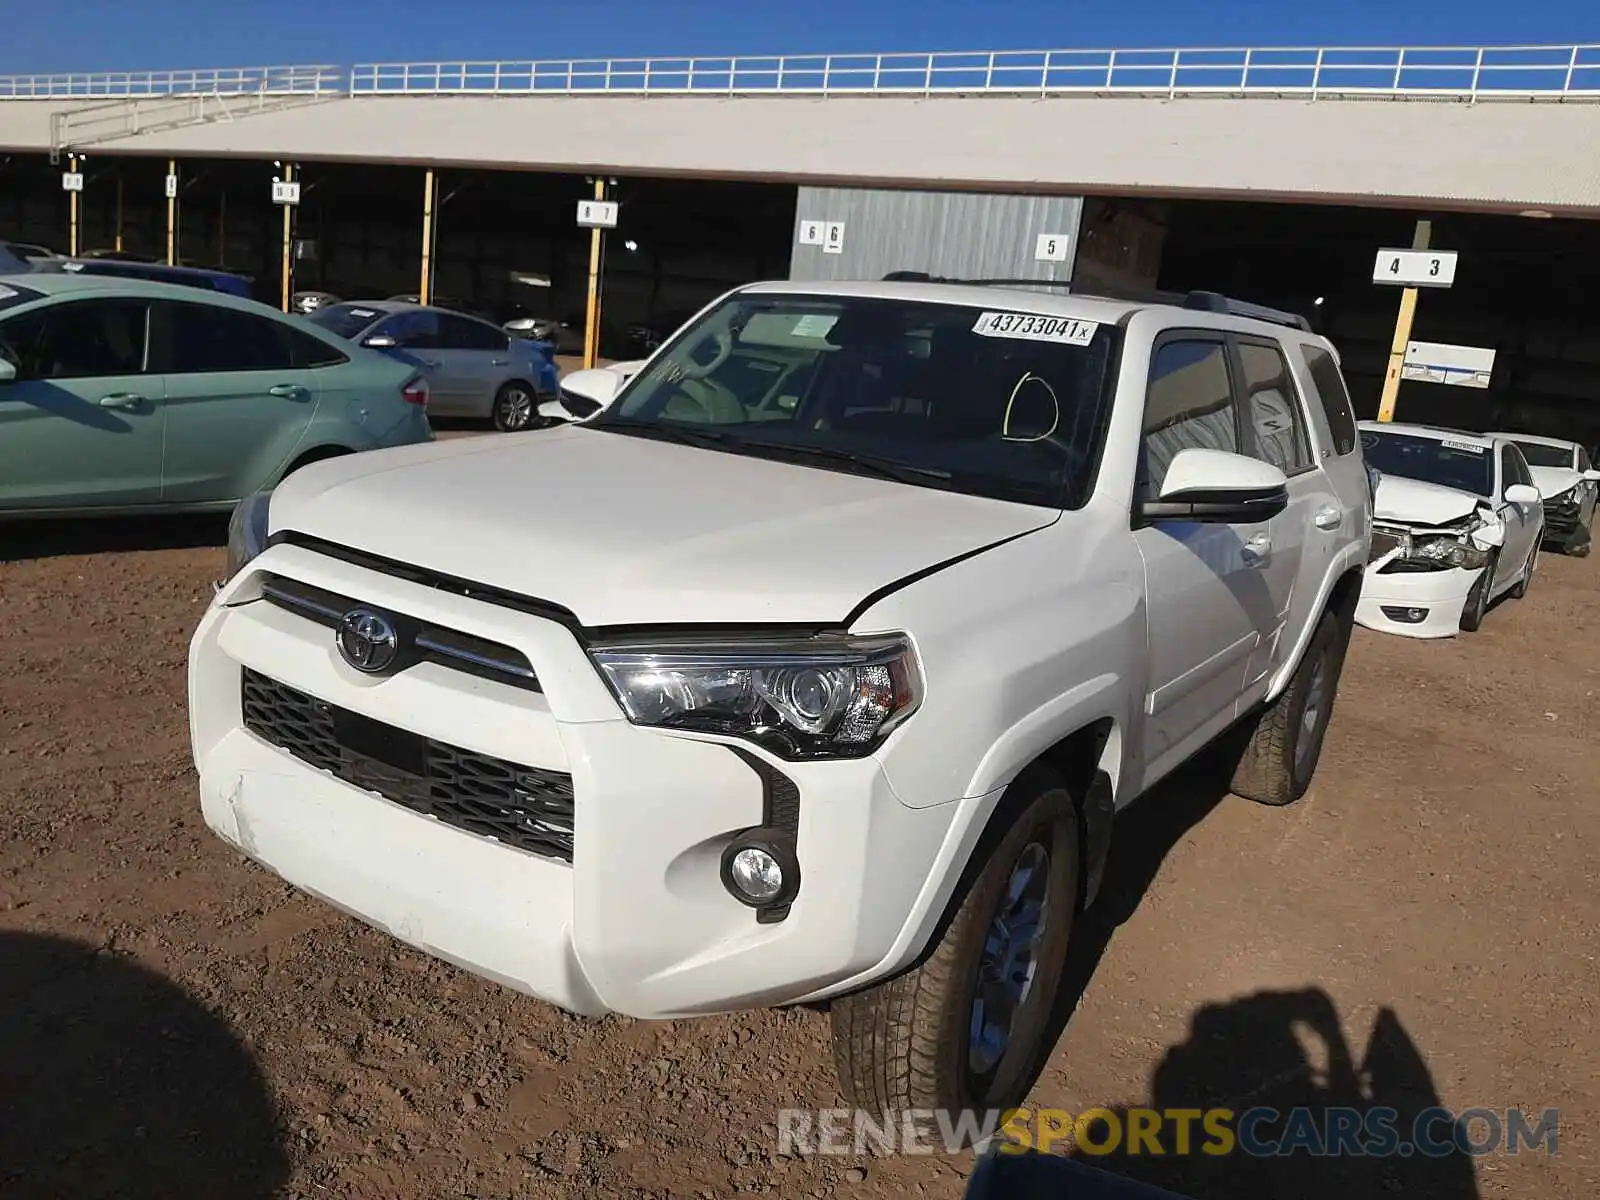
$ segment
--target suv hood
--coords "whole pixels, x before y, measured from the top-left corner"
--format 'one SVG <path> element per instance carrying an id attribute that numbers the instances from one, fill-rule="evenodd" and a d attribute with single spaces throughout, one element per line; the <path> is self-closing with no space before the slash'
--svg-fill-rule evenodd
<path id="1" fill-rule="evenodd" d="M 1573 488 L 1583 481 L 1583 474 L 1575 469 L 1566 467 L 1538 467 L 1529 465 L 1529 470 L 1536 485 L 1545 499 L 1552 499 Z"/>
<path id="2" fill-rule="evenodd" d="M 573 426 L 522 434 L 466 438 L 325 460 L 297 471 L 273 494 L 269 531 L 294 531 L 419 567 L 561 605 L 586 625 L 838 623 L 871 593 L 912 574 L 1055 522 L 1060 511 Z"/>
<path id="3" fill-rule="evenodd" d="M 1487 500 L 1472 493 L 1439 485 L 1393 475 L 1383 474 L 1378 483 L 1373 505 L 1374 520 L 1406 524 L 1441 525 L 1469 517 L 1478 507 L 1488 505 Z"/>

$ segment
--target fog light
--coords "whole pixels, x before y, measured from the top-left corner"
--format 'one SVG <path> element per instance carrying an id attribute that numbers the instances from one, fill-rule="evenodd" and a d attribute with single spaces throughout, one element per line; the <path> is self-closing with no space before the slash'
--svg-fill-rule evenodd
<path id="1" fill-rule="evenodd" d="M 753 903 L 770 904 L 782 892 L 784 880 L 781 865 L 767 850 L 751 847 L 739 850 L 731 859 L 729 872 L 731 881 L 742 897 Z"/>
<path id="2" fill-rule="evenodd" d="M 736 899 L 751 907 L 766 910 L 786 908 L 799 888 L 799 867 L 789 838 L 777 830 L 763 828 L 749 830 L 735 837 L 722 854 L 721 875 L 723 884 Z"/>
<path id="3" fill-rule="evenodd" d="M 1390 606 L 1381 606 L 1385 616 L 1392 620 L 1403 623 L 1421 623 L 1429 613 L 1426 608 Z"/>

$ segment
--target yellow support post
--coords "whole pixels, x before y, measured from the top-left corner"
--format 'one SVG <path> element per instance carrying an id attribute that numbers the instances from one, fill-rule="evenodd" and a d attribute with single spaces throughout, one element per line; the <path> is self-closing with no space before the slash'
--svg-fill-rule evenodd
<path id="1" fill-rule="evenodd" d="M 69 196 L 69 255 L 73 257 L 77 256 L 79 252 L 79 233 L 80 195 L 79 191 L 70 191 Z M 69 172 L 76 174 L 78 170 L 78 160 L 76 155 L 72 153 L 69 157 Z"/>
<path id="2" fill-rule="evenodd" d="M 123 239 L 124 217 L 124 181 L 119 173 L 116 183 L 116 212 L 115 235 L 115 249 L 120 253 L 124 248 Z"/>
<path id="3" fill-rule="evenodd" d="M 430 167 L 425 174 L 420 282 L 418 297 L 421 304 L 430 304 L 432 280 L 435 215 L 436 182 L 434 170 Z"/>
<path id="4" fill-rule="evenodd" d="M 1381 422 L 1392 422 L 1402 375 L 1406 349 L 1411 336 L 1418 299 L 1418 288 L 1408 287 L 1402 292 L 1377 418 Z M 1431 238 L 1431 221 L 1419 220 L 1416 225 L 1412 249 L 1417 250 L 1429 249 Z"/>
<path id="5" fill-rule="evenodd" d="M 592 368 L 597 364 L 599 346 L 600 292 L 604 229 L 595 226 L 591 231 L 591 249 L 585 331 L 585 345 L 583 365 L 587 369 Z M 597 177 L 594 182 L 594 200 L 603 202 L 606 197 L 606 184 L 604 178 Z"/>
<path id="6" fill-rule="evenodd" d="M 177 237 L 177 199 L 175 195 L 167 198 L 166 260 L 168 265 L 176 265 Z M 176 161 L 169 159 L 168 176 L 175 177 L 177 172 Z"/>
<path id="7" fill-rule="evenodd" d="M 292 291 L 292 215 L 293 205 L 285 204 L 283 208 L 282 277 L 282 293 L 281 308 L 286 313 L 290 311 Z M 285 163 L 283 176 L 284 182 L 293 182 L 293 164 Z"/>

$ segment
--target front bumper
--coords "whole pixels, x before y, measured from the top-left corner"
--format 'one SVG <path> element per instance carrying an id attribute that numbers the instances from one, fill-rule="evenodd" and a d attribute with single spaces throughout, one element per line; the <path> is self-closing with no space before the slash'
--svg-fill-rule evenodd
<path id="1" fill-rule="evenodd" d="M 205 821 L 218 835 L 297 886 L 435 956 L 573 1011 L 657 1018 L 789 1003 L 857 986 L 894 966 L 947 842 L 958 837 L 958 803 L 912 808 L 897 798 L 877 760 L 787 764 L 749 748 L 643 729 L 627 723 L 575 636 L 556 622 L 434 589 L 289 545 L 270 548 L 223 588 L 192 639 L 189 673 L 191 732 Z M 245 667 L 357 714 L 510 762 L 572 776 L 573 850 L 570 864 L 464 831 L 352 785 L 270 744 L 244 726 L 240 677 Z M 342 661 L 329 628 L 259 599 L 262 573 L 271 572 L 522 651 L 538 672 L 543 692 L 524 690 L 426 661 L 389 678 L 364 677 Z M 801 797 L 796 846 L 803 883 L 785 919 L 764 925 L 720 884 L 720 853 L 737 832 L 763 823 L 764 784 L 751 755 L 791 779 Z"/>
<path id="2" fill-rule="evenodd" d="M 1356 621 L 1367 628 L 1415 638 L 1440 638 L 1453 636 L 1459 632 L 1461 617 L 1468 595 L 1485 568 L 1419 572 L 1385 572 L 1369 570 L 1365 575 L 1356 613 Z M 1412 619 L 1418 611 L 1421 618 Z"/>

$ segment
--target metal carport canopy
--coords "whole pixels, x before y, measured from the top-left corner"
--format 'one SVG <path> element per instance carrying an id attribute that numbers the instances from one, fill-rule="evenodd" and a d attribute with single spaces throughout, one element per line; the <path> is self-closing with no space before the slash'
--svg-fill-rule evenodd
<path id="1" fill-rule="evenodd" d="M 1170 55 L 1173 86 L 1120 86 L 1113 66 L 1097 84 L 1054 86 L 1046 65 L 1043 87 L 967 86 L 962 75 L 912 88 L 744 86 L 749 67 L 721 59 L 728 88 L 620 86 L 621 67 L 607 61 L 604 87 L 581 87 L 568 78 L 549 89 L 527 72 L 527 87 L 503 85 L 506 64 L 493 64 L 492 87 L 472 82 L 477 65 L 402 65 L 397 83 L 385 83 L 386 68 L 264 68 L 251 93 L 193 81 L 130 91 L 84 91 L 81 76 L 68 93 L 0 101 L 0 146 L 21 152 L 52 149 L 51 113 L 69 113 L 61 127 L 86 125 L 93 105 L 96 119 L 140 127 L 81 147 L 83 153 L 419 164 L 623 175 L 684 176 L 798 183 L 1107 195 L 1195 196 L 1600 217 L 1600 68 L 1589 64 L 1591 48 L 1573 47 L 1555 54 L 1557 86 L 1498 92 L 1483 68 L 1458 88 L 1408 84 L 1338 91 L 1313 72 L 1309 86 L 1260 86 L 1244 76 L 1223 86 L 1181 84 L 1191 52 L 1133 52 Z M 208 87 L 218 90 L 195 99 L 196 111 L 233 105 L 240 113 L 160 122 L 149 114 Z M 317 80 L 314 93 L 284 96 L 271 71 Z"/>

